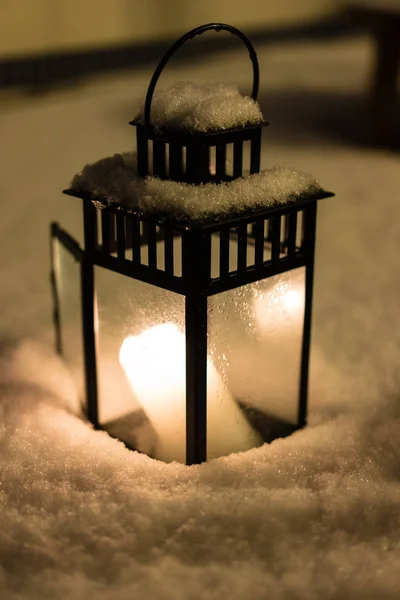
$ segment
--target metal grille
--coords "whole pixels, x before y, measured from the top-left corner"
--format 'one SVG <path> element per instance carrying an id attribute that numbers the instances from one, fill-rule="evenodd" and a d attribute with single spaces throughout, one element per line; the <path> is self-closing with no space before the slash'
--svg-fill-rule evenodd
<path id="1" fill-rule="evenodd" d="M 101 218 L 96 221 L 101 224 L 97 229 L 97 250 L 101 252 L 130 262 L 137 266 L 145 266 L 154 271 L 162 271 L 170 277 L 182 277 L 182 235 L 170 227 L 157 225 L 154 220 L 145 220 L 136 215 L 125 215 L 121 212 L 112 213 L 105 209 L 96 209 Z"/>
<path id="2" fill-rule="evenodd" d="M 165 179 L 193 183 L 199 183 L 227 181 L 260 171 L 260 162 L 261 126 L 244 128 L 243 130 L 230 130 L 218 133 L 196 134 L 188 134 L 160 137 L 147 137 L 145 127 L 136 123 L 137 137 L 138 171 L 141 177 L 152 175 Z"/>

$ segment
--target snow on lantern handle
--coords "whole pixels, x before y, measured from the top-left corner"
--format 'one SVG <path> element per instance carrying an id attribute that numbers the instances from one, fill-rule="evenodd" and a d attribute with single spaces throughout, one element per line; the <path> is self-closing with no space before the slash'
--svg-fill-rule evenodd
<path id="1" fill-rule="evenodd" d="M 146 128 L 151 128 L 151 106 L 154 93 L 158 80 L 163 70 L 169 61 L 178 49 L 188 41 L 199 35 L 211 30 L 218 31 L 226 31 L 240 38 L 248 49 L 253 68 L 253 83 L 251 97 L 255 100 L 257 99 L 259 84 L 259 66 L 256 51 L 245 34 L 233 26 L 221 23 L 210 23 L 198 27 L 191 30 L 179 38 L 169 49 L 165 54 L 159 63 L 151 79 L 148 89 L 145 101 L 144 118 Z"/>

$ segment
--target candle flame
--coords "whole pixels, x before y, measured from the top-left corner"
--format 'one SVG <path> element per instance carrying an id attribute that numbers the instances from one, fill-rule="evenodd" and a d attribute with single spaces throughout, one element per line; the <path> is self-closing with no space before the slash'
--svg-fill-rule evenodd
<path id="1" fill-rule="evenodd" d="M 119 360 L 133 388 L 137 385 L 138 381 L 146 381 L 146 387 L 159 393 L 165 388 L 175 384 L 177 379 L 184 382 L 185 374 L 185 340 L 184 336 L 173 323 L 164 323 L 152 327 L 135 336 L 127 336 L 120 347 Z M 162 397 L 157 396 L 161 402 Z"/>
<path id="2" fill-rule="evenodd" d="M 303 282 L 297 281 L 279 281 L 268 290 L 260 292 L 254 297 L 253 306 L 256 321 L 261 330 L 268 330 L 277 327 L 283 327 L 287 324 L 293 323 L 299 321 L 303 316 L 305 303 Z"/>

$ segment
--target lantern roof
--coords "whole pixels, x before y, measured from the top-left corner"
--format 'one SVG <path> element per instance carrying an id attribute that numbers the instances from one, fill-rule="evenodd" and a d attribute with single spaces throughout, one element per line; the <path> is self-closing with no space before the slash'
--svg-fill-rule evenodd
<path id="1" fill-rule="evenodd" d="M 172 222 L 177 229 L 186 229 L 194 227 L 210 227 L 214 225 L 248 218 L 250 223 L 252 217 L 261 213 L 268 214 L 292 205 L 298 206 L 305 203 L 332 196 L 331 192 L 326 192 L 312 176 L 295 169 L 279 166 L 227 182 L 196 185 L 160 179 L 150 176 L 143 179 L 138 175 L 134 153 L 115 155 L 85 166 L 83 170 L 72 179 L 71 187 L 64 193 L 94 202 L 102 207 L 107 207 L 113 211 L 122 211 L 126 213 L 138 213 L 145 217 L 154 218 L 158 223 Z"/>
<path id="2" fill-rule="evenodd" d="M 257 101 L 259 82 L 259 67 L 256 52 L 247 37 L 239 30 L 229 25 L 218 23 L 211 23 L 191 30 L 176 41 L 164 55 L 153 74 L 141 109 L 132 124 L 136 126 L 137 142 L 137 153 L 117 154 L 86 166 L 75 176 L 67 193 L 95 203 L 110 210 L 134 214 L 161 224 L 170 223 L 175 229 L 210 228 L 237 221 L 243 222 L 263 213 L 267 216 L 274 211 L 287 212 L 291 207 L 331 196 L 312 176 L 291 168 L 278 166 L 260 171 L 261 127 L 266 124 Z M 160 75 L 172 56 L 185 42 L 209 30 L 226 31 L 238 36 L 247 48 L 253 69 L 253 82 L 251 96 L 242 96 L 236 87 L 220 83 L 200 83 L 180 82 L 163 91 L 156 88 Z M 228 159 L 229 144 L 232 157 Z"/>

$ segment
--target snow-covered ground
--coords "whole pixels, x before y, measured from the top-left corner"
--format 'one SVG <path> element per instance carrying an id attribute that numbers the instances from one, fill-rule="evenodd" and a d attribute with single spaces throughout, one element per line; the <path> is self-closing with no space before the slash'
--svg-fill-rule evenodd
<path id="1" fill-rule="evenodd" d="M 374 600 L 400 597 L 400 311 L 400 172 L 398 154 L 352 146 L 344 134 L 352 130 L 354 117 L 360 119 L 369 54 L 367 40 L 356 40 L 259 48 L 261 75 L 260 99 L 265 118 L 273 125 L 264 134 L 263 168 L 282 163 L 312 173 L 338 197 L 321 202 L 318 225 L 310 427 L 282 441 L 195 467 L 162 463 L 124 449 L 123 445 L 74 417 L 75 400 L 67 372 L 52 351 L 51 307 L 48 280 L 48 223 L 55 218 L 68 228 L 74 223 L 75 200 L 62 198 L 60 191 L 86 162 L 133 148 L 134 131 L 126 124 L 133 116 L 134 99 L 149 81 L 150 71 L 90 82 L 30 99 L 2 96 L 0 183 L 2 214 L 0 222 L 1 281 L 0 326 L 2 340 L 0 358 L 0 597 L 5 600 L 82 599 L 229 599 L 233 600 L 334 599 Z M 221 77 L 250 91 L 250 68 L 245 54 L 240 51 L 167 71 L 165 84 L 188 77 L 197 80 Z"/>

